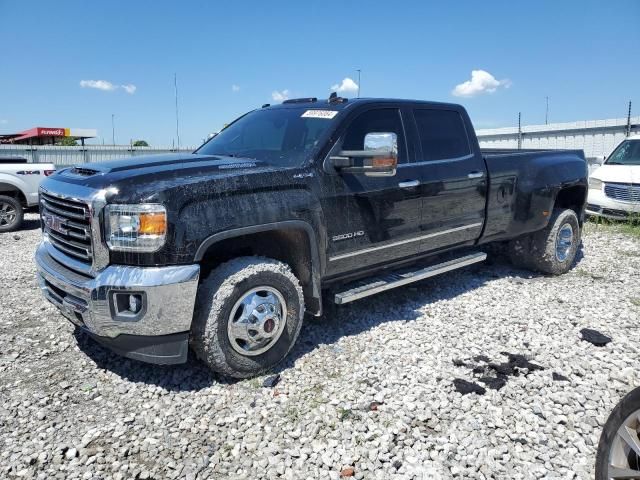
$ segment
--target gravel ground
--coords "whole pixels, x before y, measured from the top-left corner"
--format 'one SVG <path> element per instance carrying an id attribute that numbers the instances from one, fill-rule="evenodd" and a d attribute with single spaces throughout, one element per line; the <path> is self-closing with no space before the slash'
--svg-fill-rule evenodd
<path id="1" fill-rule="evenodd" d="M 340 308 L 323 323 L 306 324 L 290 360 L 279 370 L 280 380 L 274 387 L 263 387 L 265 377 L 235 382 L 216 377 L 191 357 L 186 365 L 174 367 L 151 366 L 117 357 L 80 334 L 42 298 L 35 285 L 32 255 L 40 236 L 35 215 L 30 215 L 26 230 L 0 236 L 0 478 L 54 478 L 334 478 L 351 475 L 357 478 L 403 479 L 496 478 L 592 478 L 596 444 L 607 414 L 624 394 L 639 385 L 640 241 L 602 226 L 585 234 L 583 256 L 571 273 L 555 278 L 533 275 L 497 261 L 446 275 Z M 597 347 L 581 339 L 582 328 L 592 328 L 612 338 L 605 347 Z M 481 393 L 458 393 L 470 385 Z"/>

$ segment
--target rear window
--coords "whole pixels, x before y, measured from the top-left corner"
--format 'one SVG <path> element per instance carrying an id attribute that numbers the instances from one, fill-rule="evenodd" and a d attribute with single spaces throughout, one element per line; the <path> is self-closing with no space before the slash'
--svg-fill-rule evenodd
<path id="1" fill-rule="evenodd" d="M 414 115 L 419 133 L 422 147 L 423 160 L 439 160 L 456 158 L 465 156 L 471 153 L 467 135 L 462 118 L 458 112 L 449 110 L 423 109 L 415 109 Z"/>

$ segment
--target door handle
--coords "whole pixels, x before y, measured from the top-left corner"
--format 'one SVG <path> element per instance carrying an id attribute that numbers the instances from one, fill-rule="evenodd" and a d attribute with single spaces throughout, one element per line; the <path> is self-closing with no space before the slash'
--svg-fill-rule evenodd
<path id="1" fill-rule="evenodd" d="M 405 181 L 399 182 L 398 186 L 401 188 L 412 188 L 416 187 L 420 185 L 420 181 L 416 180 L 409 180 Z"/>
<path id="2" fill-rule="evenodd" d="M 484 176 L 484 172 L 478 171 L 473 171 L 468 174 L 468 178 L 470 179 L 481 178 Z"/>

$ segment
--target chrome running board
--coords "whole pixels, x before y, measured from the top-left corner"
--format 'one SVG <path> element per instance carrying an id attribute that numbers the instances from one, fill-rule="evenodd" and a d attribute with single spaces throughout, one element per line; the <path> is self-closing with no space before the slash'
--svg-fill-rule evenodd
<path id="1" fill-rule="evenodd" d="M 358 282 L 348 290 L 341 292 L 335 294 L 334 301 L 337 304 L 344 304 L 372 295 L 401 286 L 415 282 L 450 271 L 455 270 L 476 263 L 484 261 L 487 256 L 485 252 L 477 252 L 465 256 L 417 270 L 411 271 L 403 270 L 402 273 L 394 272 L 386 273 L 379 276 L 367 278 Z"/>

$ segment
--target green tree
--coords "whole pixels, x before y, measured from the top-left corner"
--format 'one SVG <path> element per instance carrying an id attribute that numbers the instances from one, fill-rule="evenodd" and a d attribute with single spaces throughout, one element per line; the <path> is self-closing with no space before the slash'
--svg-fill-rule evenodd
<path id="1" fill-rule="evenodd" d="M 136 140 L 133 144 L 134 147 L 147 147 L 150 145 L 144 140 Z"/>
<path id="2" fill-rule="evenodd" d="M 57 145 L 64 146 L 77 146 L 77 143 L 75 138 L 71 137 L 61 137 L 56 143 Z"/>

